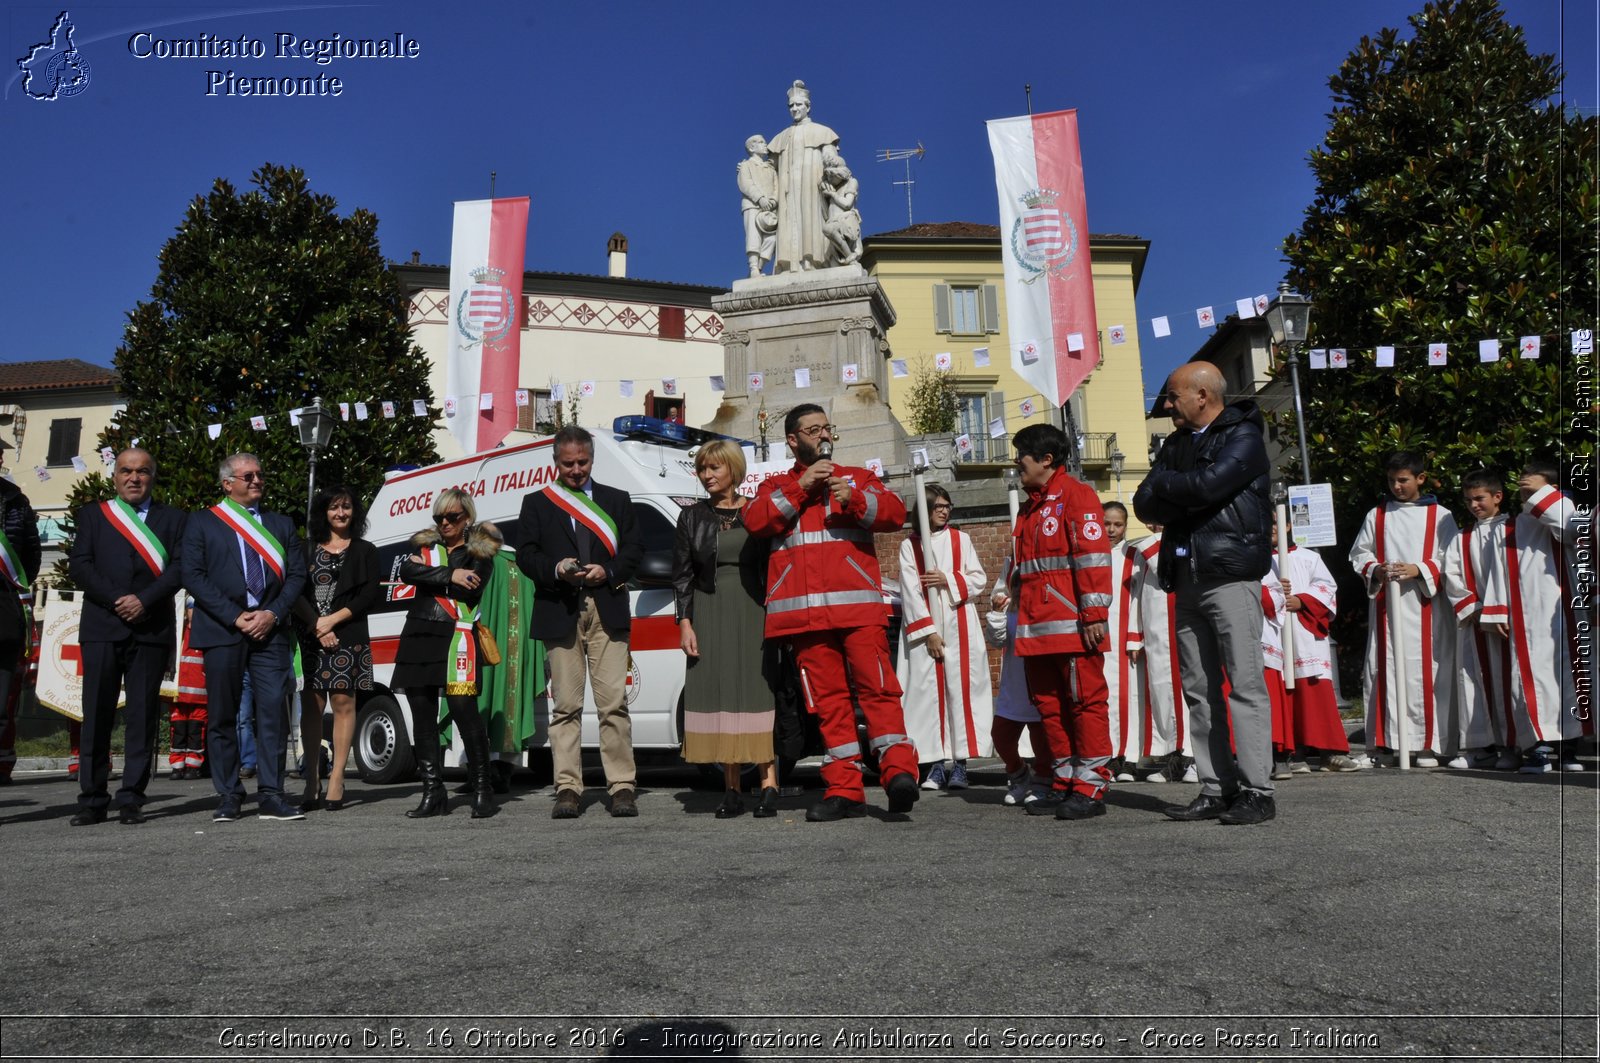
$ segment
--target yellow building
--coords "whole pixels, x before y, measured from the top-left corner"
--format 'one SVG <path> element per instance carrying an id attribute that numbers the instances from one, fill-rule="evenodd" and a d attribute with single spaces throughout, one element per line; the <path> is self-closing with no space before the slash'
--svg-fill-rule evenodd
<path id="1" fill-rule="evenodd" d="M 75 484 L 91 472 L 105 471 L 98 449 L 100 436 L 126 404 L 112 370 L 77 359 L 12 362 L 0 367 L 0 420 L 8 448 L 4 452 L 5 469 L 27 496 L 40 519 L 41 538 L 48 544 L 62 540 L 61 522 L 68 516 L 68 498 Z"/>
<path id="2" fill-rule="evenodd" d="M 1010 436 L 1029 423 L 1061 422 L 1060 414 L 1012 369 L 1008 337 L 1000 234 L 997 226 L 958 222 L 920 224 L 865 239 L 863 263 L 881 284 L 899 318 L 887 335 L 893 359 L 905 361 L 909 375 L 890 378 L 890 405 L 902 423 L 908 423 L 905 400 L 920 367 L 933 368 L 938 355 L 949 352 L 962 410 L 960 432 L 971 436 L 973 455 L 955 466 L 956 479 L 995 479 L 1001 466 L 1011 463 Z M 1083 440 L 1084 474 L 1106 500 L 1127 500 L 1148 471 L 1143 380 L 1135 301 L 1150 242 L 1135 236 L 1091 235 L 1090 245 L 1102 361 L 1072 398 L 1073 415 Z M 1004 420 L 1005 436 L 991 439 L 990 424 L 996 417 Z M 988 349 L 989 365 L 977 365 L 974 349 Z M 1121 325 L 1124 342 L 1112 343 L 1112 329 Z M 1021 405 L 1031 398 L 1035 413 L 1024 415 Z"/>

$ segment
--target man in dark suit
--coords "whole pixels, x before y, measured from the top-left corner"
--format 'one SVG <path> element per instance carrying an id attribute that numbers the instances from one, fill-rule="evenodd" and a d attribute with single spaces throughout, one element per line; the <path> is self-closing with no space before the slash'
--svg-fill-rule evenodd
<path id="1" fill-rule="evenodd" d="M 26 495 L 11 481 L 0 478 L 0 785 L 10 785 L 16 759 L 15 750 L 16 727 L 14 685 L 23 663 L 22 653 L 28 638 L 31 621 L 32 585 L 41 564 L 41 547 L 36 516 Z M 0 440 L 0 456 L 11 446 Z"/>
<path id="2" fill-rule="evenodd" d="M 627 583 L 639 565 L 643 551 L 627 493 L 592 481 L 593 439 L 588 431 L 571 425 L 558 431 L 552 445 L 558 480 L 544 490 L 526 495 L 522 504 L 517 565 L 538 587 L 529 635 L 545 643 L 553 700 L 549 730 L 557 796 L 552 818 L 569 820 L 580 815 L 582 790 L 581 723 L 586 673 L 596 702 L 602 763 L 610 792 L 612 816 L 636 817 L 636 774 L 631 738 L 631 722 L 625 696 L 629 654 L 630 604 Z"/>
<path id="3" fill-rule="evenodd" d="M 181 585 L 180 551 L 186 515 L 151 498 L 157 463 L 147 451 L 130 447 L 116 456 L 112 479 L 117 496 L 111 501 L 86 505 L 76 513 L 76 534 L 68 566 L 72 581 L 84 592 L 79 634 L 84 672 L 79 809 L 70 822 L 78 827 L 105 821 L 109 804 L 109 748 L 119 687 L 126 683 L 125 767 L 117 797 L 120 823 L 143 824 L 146 787 L 152 775 L 160 708 L 159 685 L 175 651 L 174 597 Z"/>
<path id="4" fill-rule="evenodd" d="M 258 751 L 258 815 L 265 820 L 302 820 L 302 813 L 283 799 L 282 786 L 293 679 L 290 610 L 307 580 L 304 561 L 290 517 L 260 509 L 265 477 L 257 456 L 241 452 L 226 458 L 218 469 L 225 498 L 215 507 L 190 515 L 182 546 L 183 581 L 196 602 L 190 630 L 190 646 L 203 652 L 208 706 L 208 751 L 213 781 L 221 800 L 213 820 L 225 823 L 239 818 L 243 798 L 236 722 L 244 675 L 248 670 L 255 703 Z"/>

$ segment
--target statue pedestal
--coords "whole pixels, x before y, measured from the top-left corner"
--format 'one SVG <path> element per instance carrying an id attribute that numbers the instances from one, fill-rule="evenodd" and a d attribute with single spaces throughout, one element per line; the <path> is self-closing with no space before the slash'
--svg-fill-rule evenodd
<path id="1" fill-rule="evenodd" d="M 885 334 L 897 318 L 876 279 L 854 265 L 737 280 L 730 293 L 712 298 L 712 306 L 724 322 L 725 388 L 722 404 L 706 430 L 760 442 L 756 416 L 764 401 L 770 424 L 767 436 L 773 460 L 786 454 L 782 422 L 790 407 L 809 402 L 822 406 L 839 432 L 833 459 L 844 464 L 862 466 L 875 457 L 888 469 L 907 464 L 906 433 L 888 408 L 888 347 Z M 809 369 L 810 387 L 795 387 L 795 369 Z M 750 392 L 749 375 L 762 373 L 763 390 Z M 850 364 L 856 367 L 855 380 L 846 383 L 843 373 Z"/>

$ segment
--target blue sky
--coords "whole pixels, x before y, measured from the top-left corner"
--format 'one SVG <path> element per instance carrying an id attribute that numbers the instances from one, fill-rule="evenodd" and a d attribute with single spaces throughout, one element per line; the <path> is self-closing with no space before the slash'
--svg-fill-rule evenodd
<path id="1" fill-rule="evenodd" d="M 493 169 L 497 194 L 531 196 L 528 268 L 603 274 L 609 234 L 627 233 L 632 277 L 724 285 L 742 273 L 743 255 L 734 172 L 746 135 L 785 127 L 785 86 L 798 77 L 813 88 L 813 117 L 840 133 L 842 151 L 860 178 L 866 233 L 905 226 L 904 164 L 873 161 L 878 150 L 926 146 L 913 168 L 915 221 L 997 221 L 998 211 L 984 120 L 1026 112 L 1023 84 L 1032 83 L 1034 110 L 1079 109 L 1091 231 L 1139 234 L 1153 244 L 1138 303 L 1147 392 L 1204 341 L 1192 311 L 1273 290 L 1282 274 L 1281 239 L 1297 227 L 1314 188 L 1305 159 L 1327 128 L 1328 78 L 1362 35 L 1404 23 L 1422 0 L 1052 3 L 871 2 L 833 7 L 701 2 L 396 4 L 72 4 L 68 9 L 91 80 L 79 95 L 44 103 L 25 96 L 15 61 L 47 36 L 61 5 L 7 4 L 0 112 L 8 165 L 0 170 L 0 290 L 6 323 L 0 361 L 71 357 L 110 365 L 128 308 L 149 294 L 159 251 L 192 199 L 221 175 L 241 187 L 263 161 L 302 166 L 315 189 L 378 214 L 383 252 L 396 260 L 448 261 L 452 200 L 486 197 Z M 1558 54 L 1567 70 L 1567 99 L 1591 114 L 1597 105 L 1595 3 L 1511 0 L 1504 5 L 1536 50 Z M 416 59 L 340 59 L 327 65 L 275 56 L 276 34 L 416 40 Z M 210 69 L 248 75 L 341 78 L 342 95 L 269 99 L 207 94 Z M 139 59 L 147 40 L 200 37 L 260 39 L 265 59 Z M 1174 335 L 1154 339 L 1148 319 L 1168 314 Z"/>

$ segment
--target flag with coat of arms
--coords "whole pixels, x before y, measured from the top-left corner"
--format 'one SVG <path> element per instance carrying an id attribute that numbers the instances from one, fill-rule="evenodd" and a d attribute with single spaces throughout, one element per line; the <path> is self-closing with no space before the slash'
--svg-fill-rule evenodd
<path id="1" fill-rule="evenodd" d="M 520 365 L 520 309 L 529 201 L 527 197 L 456 202 L 454 208 L 445 393 L 456 396 L 480 396 L 469 409 L 449 423 L 449 430 L 466 454 L 495 447 L 517 424 L 517 410 L 511 401 L 483 403 L 481 396 L 500 394 L 508 398 L 517 388 Z"/>

